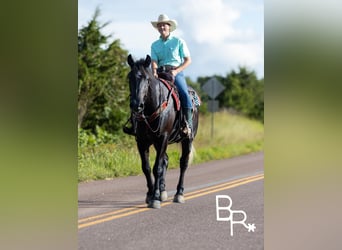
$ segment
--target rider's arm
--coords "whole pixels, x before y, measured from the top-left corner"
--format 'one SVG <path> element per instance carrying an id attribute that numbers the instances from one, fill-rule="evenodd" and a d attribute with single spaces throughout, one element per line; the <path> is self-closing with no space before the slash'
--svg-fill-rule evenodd
<path id="1" fill-rule="evenodd" d="M 191 64 L 191 57 L 184 57 L 184 61 L 179 67 L 178 66 L 176 70 L 172 70 L 172 74 L 175 76 L 180 72 L 182 71 Z"/>
<path id="2" fill-rule="evenodd" d="M 157 71 L 158 65 L 156 61 L 152 60 L 151 66 L 152 68 L 153 75 L 156 77 L 158 77 Z"/>

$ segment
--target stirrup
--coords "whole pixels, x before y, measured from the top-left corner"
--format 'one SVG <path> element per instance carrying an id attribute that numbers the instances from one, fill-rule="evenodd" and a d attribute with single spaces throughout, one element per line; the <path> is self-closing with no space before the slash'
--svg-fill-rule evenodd
<path id="1" fill-rule="evenodd" d="M 133 127 L 129 127 L 125 126 L 123 128 L 123 132 L 129 135 L 135 135 L 135 131 L 134 131 Z"/>
<path id="2" fill-rule="evenodd" d="M 136 131 L 135 131 L 132 119 L 132 114 L 129 119 L 128 117 L 128 119 L 124 125 L 122 129 L 123 129 L 123 132 L 129 135 L 133 135 L 134 136 L 136 135 Z M 128 127 L 128 125 L 131 125 L 131 127 Z"/>

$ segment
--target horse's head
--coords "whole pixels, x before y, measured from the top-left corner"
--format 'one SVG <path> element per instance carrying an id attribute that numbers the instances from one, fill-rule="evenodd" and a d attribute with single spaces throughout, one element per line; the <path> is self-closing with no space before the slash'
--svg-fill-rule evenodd
<path id="1" fill-rule="evenodd" d="M 136 112 L 143 112 L 146 99 L 148 94 L 149 84 L 150 81 L 153 77 L 149 68 L 151 62 L 151 58 L 148 54 L 145 59 L 140 59 L 139 61 L 135 62 L 132 56 L 128 55 L 127 61 L 131 69 L 128 75 L 129 80 L 129 84 L 131 96 L 131 109 Z"/>

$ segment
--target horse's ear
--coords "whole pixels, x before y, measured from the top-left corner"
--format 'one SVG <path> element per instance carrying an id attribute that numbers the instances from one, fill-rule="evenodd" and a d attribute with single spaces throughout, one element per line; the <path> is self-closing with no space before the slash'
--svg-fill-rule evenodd
<path id="1" fill-rule="evenodd" d="M 151 57 L 148 55 L 147 55 L 145 60 L 144 65 L 145 68 L 149 67 L 149 66 L 151 63 Z"/>
<path id="2" fill-rule="evenodd" d="M 131 54 L 129 54 L 127 60 L 127 61 L 131 68 L 134 66 L 134 62 L 133 58 Z"/>

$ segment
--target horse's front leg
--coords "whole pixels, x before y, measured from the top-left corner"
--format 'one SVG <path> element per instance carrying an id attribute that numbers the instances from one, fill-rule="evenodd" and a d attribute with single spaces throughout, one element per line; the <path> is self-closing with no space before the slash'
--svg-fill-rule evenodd
<path id="1" fill-rule="evenodd" d="M 192 144 L 192 140 L 188 139 L 186 139 L 182 141 L 182 154 L 180 160 L 180 172 L 179 181 L 177 187 L 177 192 L 174 197 L 174 200 L 172 201 L 179 203 L 183 203 L 185 202 L 184 195 L 184 177 L 186 169 L 188 168 L 189 158 L 191 151 Z"/>
<path id="2" fill-rule="evenodd" d="M 167 145 L 167 137 L 163 135 L 158 142 L 159 143 L 155 143 L 155 147 L 157 152 L 156 154 L 156 158 L 155 163 L 153 168 L 154 180 L 154 188 L 153 197 L 150 203 L 149 202 L 149 207 L 154 208 L 160 208 L 161 194 L 161 181 L 163 177 L 163 170 L 164 164 Z"/>
<path id="3" fill-rule="evenodd" d="M 148 191 L 146 195 L 146 197 L 145 201 L 148 205 L 153 195 L 153 184 L 151 174 L 151 170 L 149 162 L 149 146 L 151 145 L 146 144 L 146 142 L 141 141 L 137 141 L 137 144 L 139 152 L 141 159 L 142 166 L 142 170 L 146 178 Z"/>
<path id="4" fill-rule="evenodd" d="M 168 200 L 167 199 L 168 197 L 166 189 L 166 174 L 168 166 L 168 157 L 167 153 L 165 153 L 163 162 L 162 167 L 162 175 L 160 181 L 161 200 L 162 201 Z"/>

